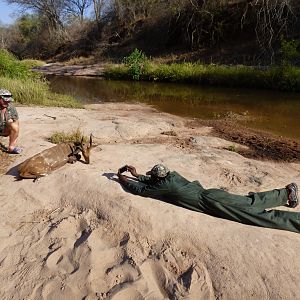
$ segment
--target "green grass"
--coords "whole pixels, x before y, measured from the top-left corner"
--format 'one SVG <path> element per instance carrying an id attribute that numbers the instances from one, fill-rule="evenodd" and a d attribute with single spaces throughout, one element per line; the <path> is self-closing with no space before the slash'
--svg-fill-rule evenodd
<path id="1" fill-rule="evenodd" d="M 39 73 L 29 70 L 33 67 L 42 64 L 42 62 L 35 60 L 26 60 L 20 61 L 7 51 L 3 49 L 0 49 L 0 87 L 9 90 L 13 95 L 16 102 L 25 105 L 54 106 L 59 107 L 82 108 L 83 105 L 70 96 L 50 92 L 48 83 L 43 79 Z"/>
<path id="2" fill-rule="evenodd" d="M 55 132 L 50 136 L 49 141 L 55 144 L 61 143 L 64 142 L 81 142 L 81 141 L 83 137 L 83 142 L 87 142 L 88 141 L 88 137 L 84 135 L 84 134 L 78 127 L 76 130 L 69 132 L 60 131 Z"/>
<path id="3" fill-rule="evenodd" d="M 0 76 L 3 76 L 9 78 L 14 78 L 23 79 L 25 80 L 29 78 L 35 78 L 39 77 L 39 74 L 35 73 L 32 72 L 26 65 L 26 63 L 23 63 L 14 57 L 14 55 L 3 49 L 0 49 Z"/>
<path id="4" fill-rule="evenodd" d="M 235 145 L 231 145 L 227 147 L 228 152 L 229 151 L 238 153 L 238 151 Z"/>
<path id="5" fill-rule="evenodd" d="M 31 59 L 25 59 L 19 62 L 24 65 L 29 69 L 31 69 L 35 67 L 42 66 L 46 63 L 43 61 Z"/>
<path id="6" fill-rule="evenodd" d="M 243 66 L 206 65 L 197 63 L 165 64 L 159 64 L 149 63 L 147 67 L 140 76 L 140 80 L 149 81 L 171 82 L 188 83 L 193 83 L 207 85 L 237 87 L 275 89 L 289 91 L 300 91 L 300 68 L 288 66 L 284 67 L 270 67 L 262 70 L 258 68 Z M 109 79 L 122 79 L 131 80 L 132 78 L 129 68 L 124 65 L 118 65 L 120 66 L 108 68 L 105 73 L 105 77 Z"/>
<path id="7" fill-rule="evenodd" d="M 79 108 L 83 108 L 82 104 L 70 96 L 54 93 L 50 92 L 49 87 L 46 81 L 33 79 L 21 80 L 23 79 L 13 79 L 4 77 L 0 77 L 0 87 L 7 89 L 11 92 L 16 102 L 25 105 L 51 106 L 58 107 Z"/>

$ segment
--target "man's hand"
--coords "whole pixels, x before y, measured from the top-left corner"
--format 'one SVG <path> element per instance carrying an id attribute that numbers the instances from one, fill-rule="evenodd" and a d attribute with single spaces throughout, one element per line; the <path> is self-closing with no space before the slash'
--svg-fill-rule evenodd
<path id="1" fill-rule="evenodd" d="M 119 179 L 120 183 L 128 182 L 127 181 L 127 177 L 126 176 L 121 174 L 120 170 L 119 168 L 117 175 Z"/>
<path id="2" fill-rule="evenodd" d="M 138 174 L 135 167 L 131 166 L 127 166 L 127 170 L 131 173 L 132 176 L 137 177 L 138 177 Z"/>

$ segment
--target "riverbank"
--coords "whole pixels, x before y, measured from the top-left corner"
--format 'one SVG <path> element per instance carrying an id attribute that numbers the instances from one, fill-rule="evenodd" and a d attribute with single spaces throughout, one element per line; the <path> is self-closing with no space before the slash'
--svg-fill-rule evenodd
<path id="1" fill-rule="evenodd" d="M 147 64 L 128 66 L 124 65 L 114 66 L 105 71 L 105 77 L 110 79 L 136 80 L 181 83 L 190 83 L 204 85 L 232 87 L 236 87 L 278 90 L 300 92 L 300 68 L 289 66 L 270 66 L 262 68 L 239 65 L 235 66 L 196 63 L 166 64 L 157 64 L 149 63 Z"/>
<path id="2" fill-rule="evenodd" d="M 26 60 L 20 61 L 11 53 L 4 49 L 0 49 L 0 87 L 10 91 L 17 102 L 24 105 L 31 105 L 52 106 L 65 107 L 82 108 L 82 105 L 72 97 L 57 93 L 53 93 L 49 90 L 49 86 L 46 80 L 40 76 L 40 74 L 31 70 L 32 68 L 40 66 L 44 63 L 36 60 Z"/>
<path id="3" fill-rule="evenodd" d="M 161 162 L 191 180 L 198 180 L 207 188 L 223 188 L 233 193 L 244 194 L 250 191 L 262 191 L 285 186 L 289 182 L 300 182 L 299 163 L 260 161 L 246 158 L 235 152 L 226 149 L 232 146 L 247 150 L 240 145 L 212 136 L 211 127 L 199 126 L 195 121 L 159 112 L 147 106 L 118 103 L 105 103 L 87 106 L 85 110 L 60 108 L 18 107 L 22 125 L 19 145 L 25 149 L 8 167 L 8 174 L 1 175 L 0 196 L 1 213 L 0 250 L 0 295 L 2 299 L 25 298 L 69 298 L 125 299 L 166 298 L 189 299 L 235 299 L 241 296 L 245 299 L 294 299 L 298 294 L 298 281 L 293 279 L 300 277 L 300 261 L 295 253 L 300 252 L 300 236 L 294 233 L 244 225 L 187 210 L 159 201 L 130 194 L 123 190 L 116 180 L 115 171 L 126 163 L 135 165 L 139 173 L 144 173 L 155 164 Z M 80 127 L 86 134 L 93 133 L 95 142 L 100 145 L 92 153 L 90 166 L 80 163 L 67 165 L 34 183 L 30 180 L 15 181 L 16 166 L 30 156 L 51 146 L 47 139 L 55 131 L 70 131 Z"/>
<path id="4" fill-rule="evenodd" d="M 212 133 L 213 135 L 244 146 L 247 148 L 241 148 L 234 146 L 230 146 L 228 150 L 239 153 L 245 157 L 256 159 L 264 161 L 268 160 L 278 162 L 300 162 L 300 141 L 296 139 L 292 139 L 276 135 L 260 130 L 256 130 L 242 126 L 234 120 L 226 118 L 222 120 L 199 120 L 198 122 L 203 125 L 212 127 L 213 129 Z"/>
<path id="5" fill-rule="evenodd" d="M 58 93 L 54 93 L 50 91 L 48 83 L 44 80 L 33 80 L 29 78 L 27 80 L 13 79 L 12 78 L 0 77 L 0 86 L 8 90 L 12 93 L 14 99 L 18 104 L 25 105 L 33 105 L 50 106 L 78 108 L 83 108 L 83 105 L 72 97 Z"/>
<path id="6" fill-rule="evenodd" d="M 212 86 L 237 87 L 248 88 L 278 90 L 300 92 L 300 68 L 291 66 L 279 67 L 281 66 L 259 67 L 252 67 L 240 65 L 236 66 L 232 66 L 194 63 L 168 64 L 150 63 L 129 67 L 122 64 L 117 65 L 108 63 L 84 65 L 69 65 L 58 63 L 54 63 L 34 68 L 34 70 L 50 75 L 79 76 L 96 76 L 116 80 L 134 80 L 162 82 L 183 83 L 189 83 Z"/>

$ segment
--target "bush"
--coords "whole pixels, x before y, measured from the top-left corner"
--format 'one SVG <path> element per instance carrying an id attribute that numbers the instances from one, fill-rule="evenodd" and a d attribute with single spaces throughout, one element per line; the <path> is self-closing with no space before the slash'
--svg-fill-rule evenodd
<path id="1" fill-rule="evenodd" d="M 123 59 L 123 62 L 128 69 L 129 69 L 129 73 L 132 77 L 133 80 L 139 80 L 141 75 L 145 72 L 147 68 L 148 60 L 145 54 L 141 51 L 137 49 L 135 49 L 131 54 Z"/>
<path id="2" fill-rule="evenodd" d="M 0 49 L 0 76 L 2 76 L 12 78 L 24 79 L 31 78 L 35 78 L 39 77 L 39 75 L 30 71 L 26 64 L 18 60 L 14 57 L 14 55 L 3 49 Z"/>
<path id="3" fill-rule="evenodd" d="M 279 87 L 281 90 L 290 91 L 300 91 L 300 68 L 289 66 L 290 67 L 285 67 L 284 69 L 281 73 L 281 75 L 279 83 Z"/>
<path id="4" fill-rule="evenodd" d="M 288 41 L 283 39 L 281 42 L 281 46 L 282 62 L 282 66 L 287 66 L 292 65 L 294 61 L 300 58 L 300 53 L 298 49 L 299 49 L 300 45 L 300 40 L 292 40 Z"/>

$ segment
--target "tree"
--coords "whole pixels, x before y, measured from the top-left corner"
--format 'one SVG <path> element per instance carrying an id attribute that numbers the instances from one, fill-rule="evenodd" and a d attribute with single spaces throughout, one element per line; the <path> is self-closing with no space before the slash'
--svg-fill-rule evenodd
<path id="1" fill-rule="evenodd" d="M 79 17 L 81 21 L 83 21 L 85 12 L 92 3 L 92 0 L 65 0 L 65 7 L 64 9 L 67 14 L 70 14 L 74 16 L 78 16 Z M 94 3 L 99 1 L 98 1 L 93 0 Z M 104 2 L 102 1 L 100 1 L 100 2 Z"/>
<path id="2" fill-rule="evenodd" d="M 105 2 L 104 0 L 93 0 L 93 5 L 95 17 L 96 22 L 99 24 L 100 23 L 102 11 L 104 6 Z"/>
<path id="3" fill-rule="evenodd" d="M 31 10 L 37 13 L 38 15 L 45 16 L 49 23 L 49 26 L 53 29 L 62 29 L 63 27 L 63 23 L 61 19 L 62 14 L 64 9 L 65 9 L 65 0 L 7 0 L 5 1 L 9 4 L 16 4 L 21 6 L 22 8 Z"/>
<path id="4" fill-rule="evenodd" d="M 250 7 L 256 16 L 256 26 L 255 30 L 257 38 L 258 43 L 262 50 L 267 53 L 271 54 L 271 60 L 272 62 L 275 53 L 273 47 L 275 42 L 278 42 L 283 34 L 288 32 L 288 28 L 290 23 L 294 21 L 294 14 L 293 9 L 296 3 L 292 0 L 252 0 L 248 1 L 244 15 L 242 21 L 244 20 Z"/>

